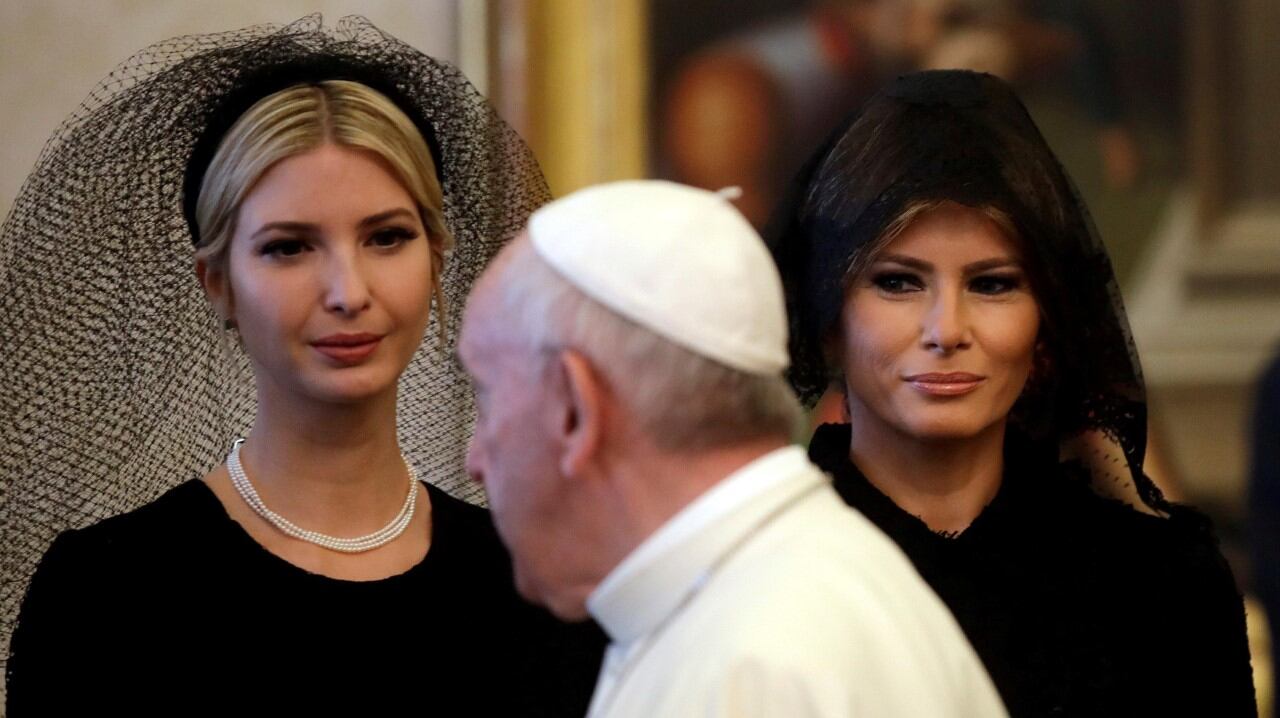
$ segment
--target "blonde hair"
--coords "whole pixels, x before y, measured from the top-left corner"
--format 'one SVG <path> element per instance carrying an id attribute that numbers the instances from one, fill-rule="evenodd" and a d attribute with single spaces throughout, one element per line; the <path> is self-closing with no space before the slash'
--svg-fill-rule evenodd
<path id="1" fill-rule="evenodd" d="M 197 200 L 195 214 L 199 233 L 195 258 L 220 275 L 225 284 L 227 253 L 241 205 L 260 177 L 279 161 L 317 148 L 327 143 L 373 152 L 388 165 L 417 205 L 431 247 L 431 279 L 437 314 L 444 312 L 444 296 L 440 279 L 446 251 L 452 247 L 453 238 L 444 222 L 442 190 L 433 158 L 424 137 L 409 117 L 387 97 L 365 85 L 346 80 L 333 80 L 295 85 L 262 98 L 236 120 L 221 141 L 207 169 Z"/>

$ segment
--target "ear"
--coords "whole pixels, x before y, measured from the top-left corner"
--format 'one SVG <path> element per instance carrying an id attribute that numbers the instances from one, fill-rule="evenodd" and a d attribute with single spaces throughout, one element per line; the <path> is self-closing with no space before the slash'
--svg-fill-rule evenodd
<path id="1" fill-rule="evenodd" d="M 558 364 L 565 389 L 566 402 L 565 411 L 561 419 L 563 424 L 559 429 L 562 433 L 564 449 L 560 461 L 560 473 L 567 477 L 581 475 L 587 465 L 597 456 L 604 434 L 604 423 L 608 400 L 608 393 L 602 379 L 585 356 L 573 350 L 564 350 L 559 353 Z"/>
<path id="2" fill-rule="evenodd" d="M 234 310 L 229 283 L 225 271 L 211 267 L 205 259 L 197 259 L 195 263 L 195 272 L 204 290 L 208 300 L 222 320 L 229 324 L 234 322 Z"/>
<path id="3" fill-rule="evenodd" d="M 833 423 L 848 424 L 852 422 L 847 384 L 842 381 L 832 381 L 819 399 L 813 411 L 813 422 L 815 426 L 821 423 Z"/>

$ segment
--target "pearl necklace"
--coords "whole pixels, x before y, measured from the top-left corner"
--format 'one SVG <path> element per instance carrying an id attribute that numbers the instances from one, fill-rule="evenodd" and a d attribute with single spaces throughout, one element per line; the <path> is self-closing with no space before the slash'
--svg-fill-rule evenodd
<path id="1" fill-rule="evenodd" d="M 347 553 L 360 553 L 380 547 L 399 537 L 410 525 L 416 506 L 418 477 L 413 467 L 402 457 L 409 474 L 409 490 L 404 503 L 396 517 L 389 524 L 374 532 L 361 537 L 341 538 L 303 529 L 268 508 L 262 500 L 249 480 L 240 461 L 240 450 L 244 440 L 239 439 L 234 442 L 226 462 L 232 483 L 244 501 L 259 515 L 287 535 L 335 551 Z"/>

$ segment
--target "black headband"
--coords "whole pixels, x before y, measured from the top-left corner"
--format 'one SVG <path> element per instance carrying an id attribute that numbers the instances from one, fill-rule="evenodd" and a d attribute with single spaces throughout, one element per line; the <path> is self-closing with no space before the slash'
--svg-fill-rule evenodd
<path id="1" fill-rule="evenodd" d="M 315 54 L 285 63 L 254 69 L 239 76 L 230 90 L 208 114 L 203 133 L 198 137 L 186 166 L 183 179 L 182 208 L 194 245 L 199 243 L 199 230 L 196 218 L 196 207 L 205 176 L 223 138 L 239 118 L 261 99 L 291 87 L 336 80 L 342 80 L 360 83 L 384 95 L 407 115 L 422 135 L 432 156 L 438 177 L 444 180 L 439 147 L 434 128 L 420 108 L 420 104 L 411 101 L 398 87 L 391 69 L 328 54 Z"/>

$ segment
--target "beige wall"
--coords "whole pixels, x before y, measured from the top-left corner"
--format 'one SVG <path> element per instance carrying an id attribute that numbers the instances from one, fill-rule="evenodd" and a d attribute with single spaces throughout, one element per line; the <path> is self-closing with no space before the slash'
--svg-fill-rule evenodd
<path id="1" fill-rule="evenodd" d="M 645 0 L 554 0 L 516 0 L 527 8 L 522 21 L 529 35 L 526 79 L 531 115 L 526 137 L 538 158 L 553 193 L 558 196 L 595 183 L 646 176 L 647 17 Z"/>
<path id="2" fill-rule="evenodd" d="M 269 3 L 246 0 L 3 0 L 0 4 L 0 122 L 4 137 L 0 144 L 0 215 L 5 215 L 47 137 L 113 67 L 146 45 L 179 35 L 223 31 L 260 23 L 285 23 L 313 12 L 322 12 L 327 26 L 348 14 L 362 14 L 388 32 L 429 54 L 456 61 L 460 54 L 466 54 L 470 36 L 464 25 L 475 16 L 456 0 L 273 0 Z M 459 65 L 473 77 L 484 69 Z"/>

